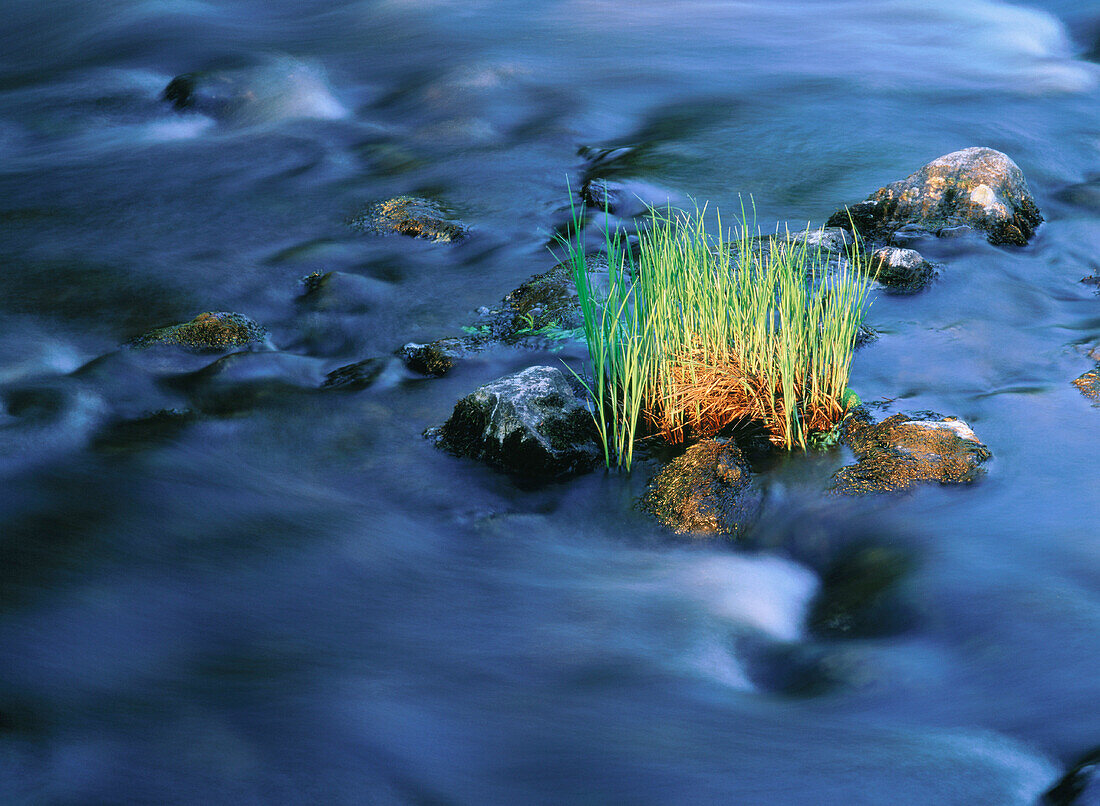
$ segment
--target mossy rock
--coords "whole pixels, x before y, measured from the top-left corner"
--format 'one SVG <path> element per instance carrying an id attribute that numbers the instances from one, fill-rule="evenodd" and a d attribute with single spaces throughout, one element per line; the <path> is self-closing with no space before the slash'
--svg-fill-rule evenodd
<path id="1" fill-rule="evenodd" d="M 756 519 L 761 506 L 761 495 L 753 483 L 749 468 L 737 446 L 728 439 L 705 439 L 693 445 L 682 455 L 665 466 L 651 482 L 641 501 L 642 508 L 654 515 L 660 522 L 677 533 L 740 535 Z"/>
<path id="2" fill-rule="evenodd" d="M 175 345 L 201 351 L 224 351 L 239 347 L 260 345 L 266 340 L 267 331 L 253 320 L 240 314 L 225 312 L 204 312 L 188 322 L 155 329 L 131 341 L 130 346 L 137 348 L 146 348 L 156 345 Z"/>
<path id="3" fill-rule="evenodd" d="M 833 477 L 833 491 L 840 493 L 857 495 L 861 494 L 904 491 L 919 483 L 936 482 L 943 484 L 971 483 L 981 476 L 983 463 L 991 457 L 991 453 L 964 421 L 929 413 L 918 416 L 896 414 L 875 425 L 866 409 L 860 407 L 851 415 L 842 428 L 842 442 L 852 449 L 858 459 L 857 463 L 840 469 Z"/>
<path id="4" fill-rule="evenodd" d="M 468 233 L 467 227 L 448 219 L 440 205 L 434 201 L 410 196 L 399 196 L 372 204 L 348 223 L 351 227 L 359 231 L 377 234 L 389 234 L 394 233 L 436 242 L 451 242 L 463 239 Z"/>
<path id="5" fill-rule="evenodd" d="M 1095 404 L 1100 405 L 1100 366 L 1085 373 L 1073 381 L 1073 383 L 1085 397 L 1091 400 Z"/>
<path id="6" fill-rule="evenodd" d="M 989 241 L 995 244 L 1026 245 L 1043 219 L 1020 169 L 1007 155 L 993 149 L 978 147 L 960 150 L 938 158 L 906 178 L 882 187 L 865 200 L 837 212 L 828 220 L 827 226 L 854 227 L 863 237 L 885 240 L 902 227 L 912 227 L 936 234 L 947 233 L 958 227 L 972 227 L 986 233 Z"/>

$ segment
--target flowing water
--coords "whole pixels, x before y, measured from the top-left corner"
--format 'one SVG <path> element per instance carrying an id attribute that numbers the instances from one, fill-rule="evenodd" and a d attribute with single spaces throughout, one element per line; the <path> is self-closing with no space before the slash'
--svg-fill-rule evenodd
<path id="1" fill-rule="evenodd" d="M 1100 266 L 1100 68 L 1087 60 L 1100 26 L 1100 3 L 1054 0 L 1017 6 L 991 0 L 556 1 L 348 0 L 111 0 L 107 2 L 4 0 L 0 43 L 0 651 L 0 802 L 16 804 L 521 804 L 1030 804 L 1078 754 L 1100 743 L 1100 475 L 1095 468 L 1100 414 L 1072 385 L 1100 337 L 1100 297 L 1080 279 Z M 761 227 L 803 226 L 950 151 L 979 144 L 1007 152 L 1022 168 L 1047 220 L 1029 247 L 1006 250 L 972 237 L 920 244 L 942 266 L 937 284 L 915 297 L 876 295 L 867 319 L 881 337 L 856 355 L 851 386 L 894 411 L 930 409 L 965 418 L 995 454 L 981 483 L 966 488 L 925 488 L 901 500 L 846 502 L 821 495 L 830 473 L 850 458 L 842 450 L 788 460 L 766 473 L 767 507 L 751 546 L 674 539 L 633 507 L 655 465 L 535 487 L 437 451 L 420 436 L 476 385 L 526 365 L 583 359 L 578 343 L 556 353 L 500 348 L 433 380 L 391 366 L 362 393 L 315 392 L 307 382 L 259 384 L 245 401 L 139 440 L 118 423 L 195 403 L 164 369 L 118 347 L 141 332 L 209 310 L 239 311 L 263 323 L 299 379 L 454 333 L 523 280 L 555 263 L 545 245 L 586 165 L 578 149 L 631 147 L 616 174 L 731 211 L 751 195 Z M 898 559 L 907 568 L 876 618 L 852 635 L 813 633 L 806 618 L 829 566 L 847 544 Z M 457 246 L 353 233 L 344 222 L 367 202 L 407 192 L 441 199 L 474 233 Z M 244 69 L 255 103 L 229 118 L 176 112 L 158 97 L 173 75 L 210 68 Z M 303 305 L 300 277 L 321 269 L 361 275 L 366 298 L 353 307 Z M 194 355 L 172 372 L 196 371 L 214 358 Z"/>

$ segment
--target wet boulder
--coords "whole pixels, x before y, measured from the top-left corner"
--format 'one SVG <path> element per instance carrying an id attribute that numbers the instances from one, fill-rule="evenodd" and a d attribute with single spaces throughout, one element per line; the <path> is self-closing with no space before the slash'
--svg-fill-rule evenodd
<path id="1" fill-rule="evenodd" d="M 439 446 L 456 454 L 481 460 L 501 470 L 521 476 L 554 478 L 591 470 L 603 456 L 591 414 L 561 370 L 553 367 L 535 366 L 485 384 L 457 403 L 451 416 L 439 429 L 429 429 L 428 436 L 434 438 Z"/>
<path id="2" fill-rule="evenodd" d="M 289 57 L 272 57 L 258 64 L 239 69 L 202 71 L 186 73 L 174 78 L 163 91 L 162 98 L 180 112 L 197 112 L 229 125 L 244 126 L 295 118 L 338 119 L 348 116 L 347 109 L 335 98 L 320 67 L 309 62 Z"/>
<path id="3" fill-rule="evenodd" d="M 876 274 L 876 280 L 891 292 L 904 294 L 917 292 L 929 285 L 936 275 L 935 267 L 915 250 L 888 246 L 876 250 L 870 257 L 870 271 Z"/>
<path id="4" fill-rule="evenodd" d="M 348 222 L 354 230 L 372 234 L 399 234 L 436 242 L 452 242 L 464 239 L 469 231 L 465 226 L 448 218 L 440 205 L 434 201 L 410 196 L 400 196 L 371 204 Z"/>
<path id="5" fill-rule="evenodd" d="M 1094 404 L 1100 404 L 1100 366 L 1085 373 L 1072 382 L 1080 391 L 1084 396 L 1094 402 Z"/>
<path id="6" fill-rule="evenodd" d="M 864 237 L 886 240 L 903 226 L 938 234 L 960 227 L 971 227 L 983 231 L 993 244 L 1026 245 L 1043 218 L 1019 168 L 1007 155 L 989 148 L 976 147 L 950 153 L 933 161 L 908 177 L 880 188 L 867 199 L 833 214 L 826 225 L 855 229 Z"/>
<path id="7" fill-rule="evenodd" d="M 1042 806 L 1100 806 L 1100 748 L 1096 748 L 1078 760 L 1062 778 L 1049 790 L 1043 795 Z"/>
<path id="8" fill-rule="evenodd" d="M 991 453 L 963 420 L 930 413 L 916 416 L 896 414 L 875 425 L 866 409 L 860 408 L 851 415 L 842 428 L 842 440 L 854 453 L 858 460 L 855 464 L 842 468 L 834 474 L 832 488 L 835 492 L 854 495 L 905 490 L 919 483 L 930 482 L 948 484 L 973 482 L 981 475 L 983 463 L 991 457 Z"/>
<path id="9" fill-rule="evenodd" d="M 132 340 L 130 346 L 141 349 L 159 345 L 175 345 L 198 351 L 225 351 L 245 347 L 263 346 L 267 336 L 266 330 L 252 319 L 239 314 L 227 312 L 204 312 L 188 322 L 155 329 Z"/>
<path id="10" fill-rule="evenodd" d="M 758 515 L 761 505 L 761 495 L 753 483 L 749 469 L 738 447 L 728 439 L 706 439 L 691 446 L 683 455 L 666 465 L 651 482 L 641 502 L 642 508 L 654 515 L 660 522 L 677 533 L 692 533 L 737 535 L 743 533 Z"/>

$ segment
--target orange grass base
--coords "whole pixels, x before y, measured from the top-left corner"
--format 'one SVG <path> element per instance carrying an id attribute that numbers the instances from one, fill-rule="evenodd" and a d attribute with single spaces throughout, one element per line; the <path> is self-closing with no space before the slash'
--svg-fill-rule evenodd
<path id="1" fill-rule="evenodd" d="M 647 412 L 648 419 L 668 442 L 681 443 L 689 433 L 696 438 L 712 436 L 731 424 L 745 420 L 756 420 L 763 423 L 773 443 L 789 446 L 798 441 L 795 430 L 786 412 L 783 389 L 769 387 L 763 379 L 749 375 L 742 370 L 735 356 L 717 361 L 698 350 L 673 362 L 662 385 L 665 393 Z M 808 394 L 802 384 L 796 384 L 794 397 L 802 402 L 797 406 L 804 434 L 830 431 L 840 420 L 846 411 L 838 399 L 829 396 Z"/>

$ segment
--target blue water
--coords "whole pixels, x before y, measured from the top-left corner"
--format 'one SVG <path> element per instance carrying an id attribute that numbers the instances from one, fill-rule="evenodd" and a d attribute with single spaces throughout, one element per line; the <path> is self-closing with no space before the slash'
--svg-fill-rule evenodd
<path id="1" fill-rule="evenodd" d="M 16 804 L 566 804 L 1032 804 L 1073 758 L 1100 743 L 1099 412 L 1071 386 L 1100 340 L 1100 298 L 1079 279 L 1100 270 L 1100 70 L 1087 58 L 1100 34 L 1100 3 L 882 0 L 559 2 L 79 2 L 4 0 L 0 45 L 0 802 Z M 1000 249 L 973 238 L 920 245 L 943 268 L 934 287 L 914 297 L 876 295 L 867 319 L 881 337 L 856 355 L 851 386 L 891 410 L 931 409 L 965 418 L 994 453 L 986 479 L 970 488 L 926 488 L 904 499 L 848 503 L 821 494 L 843 451 L 785 462 L 762 475 L 768 503 L 751 545 L 674 539 L 633 506 L 657 464 L 534 488 L 436 450 L 419 436 L 478 384 L 533 363 L 583 360 L 580 344 L 555 354 L 500 348 L 438 380 L 415 377 L 394 365 L 366 392 L 323 395 L 290 382 L 263 387 L 247 405 L 202 416 L 154 440 L 118 447 L 117 423 L 195 401 L 164 369 L 118 349 L 129 337 L 207 310 L 236 310 L 263 323 L 302 379 L 418 341 L 452 335 L 523 280 L 555 263 L 545 245 L 585 167 L 578 148 L 633 148 L 611 172 L 731 211 L 751 195 L 761 227 L 803 226 L 950 151 L 979 144 L 1005 151 L 1020 165 L 1048 221 L 1027 249 Z M 826 568 L 853 541 L 909 558 L 896 594 L 907 615 L 861 637 L 819 637 L 804 624 Z M 366 203 L 403 192 L 441 198 L 475 233 L 459 246 L 354 234 L 344 222 Z M 229 119 L 174 111 L 158 97 L 173 75 L 208 68 L 246 76 L 256 103 Z M 352 309 L 316 309 L 299 301 L 301 277 L 319 269 L 366 277 L 367 302 Z M 812 691 L 782 686 L 800 656 L 817 658 Z"/>

